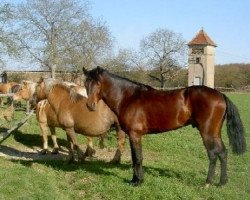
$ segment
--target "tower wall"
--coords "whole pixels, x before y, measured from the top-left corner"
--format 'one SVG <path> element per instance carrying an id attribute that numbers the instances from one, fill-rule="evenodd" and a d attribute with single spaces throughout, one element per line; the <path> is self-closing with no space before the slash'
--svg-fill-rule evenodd
<path id="1" fill-rule="evenodd" d="M 205 75 L 206 75 L 204 80 L 204 84 L 209 87 L 214 88 L 214 81 L 215 65 L 215 47 L 213 46 L 206 46 L 204 49 L 204 63 Z"/>
<path id="2" fill-rule="evenodd" d="M 215 63 L 215 46 L 207 45 L 189 45 L 188 57 L 189 61 L 188 72 L 188 84 L 189 86 L 196 85 L 205 85 L 209 87 L 214 88 L 214 83 Z M 199 81 L 200 78 L 200 83 Z"/>

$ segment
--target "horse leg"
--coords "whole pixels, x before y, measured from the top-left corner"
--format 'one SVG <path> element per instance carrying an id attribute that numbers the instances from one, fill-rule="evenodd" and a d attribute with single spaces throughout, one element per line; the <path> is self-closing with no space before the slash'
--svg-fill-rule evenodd
<path id="1" fill-rule="evenodd" d="M 27 115 L 30 111 L 30 103 L 29 99 L 26 103 L 26 113 Z"/>
<path id="2" fill-rule="evenodd" d="M 42 123 L 40 122 L 39 124 L 42 131 L 43 146 L 43 150 L 40 151 L 40 154 L 45 155 L 48 151 L 48 144 L 47 129 L 47 123 Z"/>
<path id="3" fill-rule="evenodd" d="M 49 126 L 51 134 L 51 138 L 53 143 L 53 147 L 52 154 L 58 154 L 59 152 L 59 146 L 57 142 L 56 132 L 55 131 L 55 127 Z"/>
<path id="4" fill-rule="evenodd" d="M 130 146 L 131 150 L 131 154 L 133 166 L 133 177 L 131 181 L 131 185 L 132 183 L 135 187 L 136 186 L 140 185 L 143 181 L 143 177 L 142 162 L 143 159 L 142 154 L 141 136 L 134 132 L 131 132 L 129 135 Z"/>
<path id="5" fill-rule="evenodd" d="M 210 149 L 207 149 L 207 152 L 209 160 L 209 164 L 208 173 L 206 181 L 206 187 L 209 187 L 212 182 L 213 177 L 214 177 L 216 165 L 217 160 L 218 156 L 217 155 L 216 150 L 214 147 Z"/>
<path id="6" fill-rule="evenodd" d="M 87 147 L 85 153 L 84 153 L 86 157 L 93 157 L 93 156 L 95 153 L 96 152 L 93 147 L 93 138 L 91 137 L 87 137 Z"/>
<path id="7" fill-rule="evenodd" d="M 69 135 L 67 133 L 68 148 L 69 153 L 68 157 L 68 161 L 66 162 L 70 163 L 75 162 L 74 148 L 73 144 Z"/>
<path id="8" fill-rule="evenodd" d="M 202 137 L 205 139 L 203 139 L 205 147 L 206 147 L 209 160 L 209 166 L 207 178 L 206 183 L 206 187 L 210 187 L 209 186 L 212 182 L 213 177 L 215 172 L 216 162 L 219 157 L 221 164 L 221 173 L 220 184 L 222 185 L 226 183 L 227 181 L 227 155 L 225 147 L 220 137 L 215 137 L 208 135 L 206 137 Z"/>
<path id="9" fill-rule="evenodd" d="M 71 145 L 70 149 L 73 151 L 69 153 L 73 153 L 74 156 L 74 150 L 78 151 L 77 152 L 78 158 L 79 161 L 84 162 L 85 158 L 85 154 L 83 152 L 80 148 L 77 142 L 76 135 L 76 134 L 73 128 L 66 128 L 65 130 L 67 134 L 68 140 L 71 142 L 70 147 Z"/>
<path id="10" fill-rule="evenodd" d="M 99 141 L 99 145 L 100 149 L 104 149 L 105 148 L 104 139 L 106 138 L 106 134 L 104 134 L 100 136 Z"/>
<path id="11" fill-rule="evenodd" d="M 125 138 L 126 140 L 125 136 L 126 136 L 124 131 L 122 131 L 119 125 L 117 127 L 116 125 L 117 139 L 118 144 L 116 152 L 113 158 L 110 162 L 113 164 L 120 164 L 121 160 L 121 157 L 124 150 L 125 142 Z"/>
<path id="12" fill-rule="evenodd" d="M 220 141 L 219 139 L 218 144 L 221 148 L 221 149 L 218 155 L 219 159 L 221 163 L 221 170 L 220 183 L 219 183 L 221 186 L 226 184 L 228 180 L 227 173 L 227 151 L 223 142 L 220 137 Z"/>

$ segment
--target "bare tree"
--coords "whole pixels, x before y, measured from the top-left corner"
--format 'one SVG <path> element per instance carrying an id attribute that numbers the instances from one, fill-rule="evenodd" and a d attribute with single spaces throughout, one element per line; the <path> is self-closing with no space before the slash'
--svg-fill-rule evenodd
<path id="1" fill-rule="evenodd" d="M 75 31 L 71 37 L 65 38 L 64 46 L 63 61 L 65 64 L 66 62 L 68 66 L 76 71 L 81 71 L 82 67 L 90 68 L 97 65 L 103 57 L 108 52 L 112 49 L 112 38 L 110 33 L 107 27 L 103 23 L 99 21 L 96 22 L 92 20 L 90 21 L 84 21 L 79 24 L 79 26 L 75 27 Z"/>
<path id="2" fill-rule="evenodd" d="M 92 19 L 89 13 L 89 1 L 63 0 L 33 0 L 21 3 L 16 6 L 16 31 L 19 35 L 19 39 L 30 57 L 44 68 L 50 69 L 52 71 L 56 69 L 65 70 L 72 70 L 77 71 L 80 65 L 93 62 L 98 54 L 105 45 L 110 47 L 111 41 L 110 36 L 107 28 L 104 23 L 98 22 Z"/>
<path id="3" fill-rule="evenodd" d="M 122 76 L 126 76 L 128 71 L 137 70 L 143 68 L 142 60 L 140 57 L 139 53 L 135 51 L 132 49 L 119 49 L 116 55 L 109 55 L 108 57 L 103 60 L 102 65 L 103 66 L 111 71 L 112 71 Z"/>
<path id="4" fill-rule="evenodd" d="M 72 26 L 87 17 L 87 5 L 80 5 L 75 2 L 77 1 L 63 0 L 35 0 L 31 1 L 27 1 L 23 3 L 17 5 L 16 14 L 18 29 L 19 36 L 20 40 L 25 47 L 28 53 L 31 57 L 35 61 L 48 68 L 52 70 L 52 66 L 57 65 L 58 63 L 60 52 L 59 46 L 60 42 L 63 42 L 63 37 L 71 30 Z"/>
<path id="5" fill-rule="evenodd" d="M 7 56 L 6 55 L 17 57 L 19 54 L 18 42 L 16 39 L 16 35 L 12 28 L 13 27 L 14 13 L 14 12 L 10 4 L 2 4 L 4 5 L 0 5 L 0 60 L 1 68 L 4 64 L 4 61 L 3 56 Z"/>
<path id="6" fill-rule="evenodd" d="M 184 59 L 186 51 L 186 45 L 184 40 L 181 35 L 169 30 L 165 29 L 158 29 L 147 37 L 141 41 L 141 47 L 140 45 L 141 52 L 146 60 L 149 66 L 153 69 L 151 74 L 148 75 L 155 81 L 159 82 L 162 89 L 165 85 L 166 80 L 171 79 L 178 75 L 178 70 L 182 65 L 181 63 Z"/>

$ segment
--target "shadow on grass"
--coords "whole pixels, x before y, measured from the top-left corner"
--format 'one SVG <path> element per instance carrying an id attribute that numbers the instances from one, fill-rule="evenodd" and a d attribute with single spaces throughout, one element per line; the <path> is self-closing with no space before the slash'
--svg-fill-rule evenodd
<path id="1" fill-rule="evenodd" d="M 30 148 L 37 147 L 41 147 L 42 149 L 42 137 L 39 133 L 35 134 L 30 134 L 24 133 L 18 130 L 14 130 L 12 134 L 15 140 L 16 141 Z M 67 141 L 63 139 L 59 138 L 57 138 L 57 141 L 59 145 L 63 146 L 67 146 Z M 52 146 L 52 141 L 50 137 L 50 132 L 48 135 L 48 140 L 49 146 L 53 147 Z M 9 129 L 1 127 L 0 130 L 0 132 L 5 132 Z"/>
<path id="2" fill-rule="evenodd" d="M 29 134 L 23 133 L 19 131 L 13 132 L 14 138 L 17 142 L 19 142 L 28 147 L 38 146 L 42 147 L 42 137 L 39 133 L 35 134 Z M 58 144 L 63 146 L 67 146 L 67 141 L 63 139 L 59 138 L 57 138 L 57 140 Z M 48 135 L 48 140 L 49 146 L 52 146 L 52 141 L 50 137 L 50 132 Z"/>
<path id="3" fill-rule="evenodd" d="M 15 163 L 21 164 L 27 167 L 32 167 L 34 163 L 36 163 L 44 165 L 55 170 L 60 170 L 68 172 L 78 170 L 82 170 L 99 175 L 108 176 L 114 176 L 122 179 L 124 183 L 129 183 L 132 176 L 132 172 L 131 163 L 129 162 L 124 163 L 116 165 L 112 164 L 107 161 L 95 159 L 87 160 L 83 163 L 71 163 L 69 164 L 66 162 L 67 158 L 67 153 L 61 153 L 57 155 L 50 154 L 46 155 L 40 155 L 38 151 L 18 150 L 12 147 L 1 145 L 0 149 L 0 153 L 2 153 L 9 157 L 13 157 L 12 162 Z M 144 164 L 143 169 L 145 173 L 145 179 L 147 179 L 147 175 L 157 178 L 158 177 L 166 177 L 170 179 L 176 179 L 185 182 L 189 185 L 196 185 L 202 184 L 204 180 L 197 176 L 196 168 L 193 172 L 188 171 L 183 168 L 183 171 L 177 170 L 171 168 L 167 169 L 163 167 L 148 166 Z M 30 134 L 26 134 L 19 131 L 14 131 L 13 135 L 15 140 L 26 146 L 32 150 L 33 147 L 42 146 L 42 138 L 40 135 Z M 131 169 L 131 176 L 126 179 L 118 175 L 120 174 L 116 172 L 112 172 L 112 169 L 129 170 Z M 67 145 L 67 141 L 62 139 L 58 139 L 58 144 L 65 146 Z"/>
<path id="4" fill-rule="evenodd" d="M 100 160 L 96 158 L 87 159 L 84 163 L 67 163 L 67 154 L 51 155 L 40 155 L 35 152 L 24 152 L 13 149 L 8 150 L 14 154 L 14 156 L 18 155 L 20 156 L 10 160 L 14 163 L 20 164 L 28 168 L 32 167 L 36 164 L 40 164 L 57 171 L 73 172 L 74 171 L 81 170 L 102 176 L 111 176 L 119 178 L 123 183 L 129 184 L 132 177 L 132 167 L 130 162 L 122 162 L 124 163 L 114 165 L 109 162 L 104 160 Z M 182 171 L 169 168 L 170 169 L 158 167 L 144 165 L 143 168 L 145 178 L 149 183 L 151 178 L 156 179 L 162 177 L 168 177 L 169 181 L 173 180 L 177 180 L 191 186 L 203 185 L 205 178 L 205 173 L 204 175 L 204 179 L 199 176 L 195 168 L 194 171 L 188 171 L 184 169 Z M 127 171 L 131 171 L 131 175 L 125 178 L 121 174 L 118 170 Z M 23 160 L 24 156 L 27 160 Z M 9 148 L 8 146 L 3 148 Z M 11 153 L 8 154 L 11 156 Z"/>

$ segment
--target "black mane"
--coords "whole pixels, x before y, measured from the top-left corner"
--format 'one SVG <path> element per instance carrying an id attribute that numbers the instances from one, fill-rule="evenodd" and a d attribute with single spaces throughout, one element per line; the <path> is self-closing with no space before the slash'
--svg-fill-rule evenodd
<path id="1" fill-rule="evenodd" d="M 89 71 L 88 76 L 95 80 L 96 81 L 98 81 L 100 77 L 99 76 L 99 75 L 103 75 L 105 73 L 109 75 L 112 79 L 119 80 L 120 82 L 124 82 L 127 85 L 132 85 L 149 90 L 154 89 L 151 86 L 134 81 L 124 77 L 122 77 L 118 75 L 112 73 L 107 70 L 102 68 L 98 66 L 98 67 Z"/>

